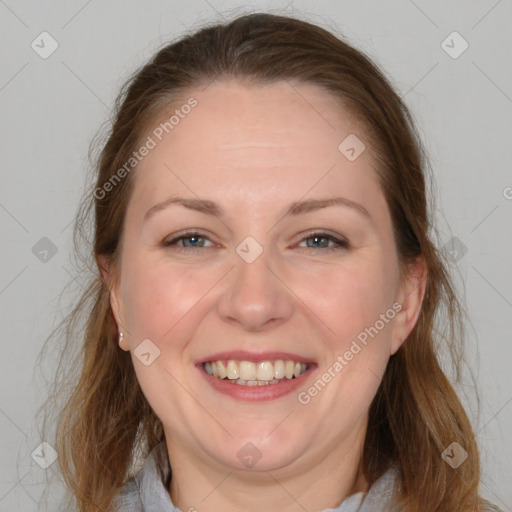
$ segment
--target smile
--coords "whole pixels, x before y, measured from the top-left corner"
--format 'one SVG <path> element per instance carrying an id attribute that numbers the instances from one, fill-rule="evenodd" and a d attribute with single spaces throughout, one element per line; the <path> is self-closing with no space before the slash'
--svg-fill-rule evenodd
<path id="1" fill-rule="evenodd" d="M 261 386 L 278 384 L 285 379 L 289 380 L 300 377 L 308 370 L 309 366 L 307 363 L 302 363 L 297 361 L 280 359 L 271 361 L 271 360 L 256 362 L 230 359 L 226 360 L 208 361 L 202 364 L 204 371 L 215 378 L 220 379 L 235 384 L 243 386 Z"/>

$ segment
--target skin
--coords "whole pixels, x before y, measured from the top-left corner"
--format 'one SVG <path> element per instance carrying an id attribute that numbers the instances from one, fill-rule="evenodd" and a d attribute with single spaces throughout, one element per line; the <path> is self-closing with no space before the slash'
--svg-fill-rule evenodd
<path id="1" fill-rule="evenodd" d="M 369 147 L 370 141 L 326 92 L 312 85 L 281 83 L 251 86 L 235 81 L 216 81 L 204 89 L 189 91 L 199 103 L 139 164 L 125 220 L 120 263 L 111 293 L 111 303 L 120 331 L 126 333 L 121 347 L 132 352 L 133 365 L 144 394 L 163 423 L 173 476 L 169 491 L 174 504 L 186 512 L 192 507 L 199 511 L 318 511 L 338 506 L 346 496 L 369 489 L 360 466 L 369 408 L 389 359 L 416 324 L 424 294 L 425 265 L 422 259 L 412 266 L 406 280 L 401 282 L 389 211 L 367 149 L 352 163 L 337 149 L 341 141 L 354 132 Z M 196 361 L 218 351 L 284 351 L 305 356 L 319 365 L 301 388 L 279 399 L 257 403 L 239 401 L 213 390 L 195 366 Z M 373 324 L 397 301 L 403 308 L 306 406 L 298 402 L 297 393 L 308 389 L 350 346 L 359 333 Z M 283 210 L 295 200 L 341 196 L 360 204 L 370 213 L 370 219 L 348 207 L 334 206 L 297 216 L 282 217 Z M 174 195 L 214 200 L 226 211 L 223 220 L 174 204 L 143 220 L 145 213 L 154 205 Z M 134 349 L 148 337 L 160 351 L 160 357 L 147 367 L 134 354 Z M 249 235 L 264 249 L 253 263 L 247 263 L 234 250 Z M 247 442 L 254 443 L 262 457 L 251 469 L 244 466 L 236 454 Z M 349 248 L 325 249 L 336 244 L 323 239 L 315 244 L 308 231 L 315 229 L 349 241 Z M 182 241 L 167 248 L 161 244 L 188 228 L 200 229 L 202 238 Z M 182 253 L 184 242 L 200 248 Z"/>

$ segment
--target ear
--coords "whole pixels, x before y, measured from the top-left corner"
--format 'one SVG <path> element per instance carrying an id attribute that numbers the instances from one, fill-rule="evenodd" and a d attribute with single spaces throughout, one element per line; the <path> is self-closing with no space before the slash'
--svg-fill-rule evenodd
<path id="1" fill-rule="evenodd" d="M 117 325 L 119 333 L 124 333 L 126 337 L 127 330 L 125 327 L 122 305 L 118 302 L 117 298 L 119 295 L 119 282 L 115 277 L 113 268 L 108 257 L 104 255 L 99 255 L 97 258 L 97 263 L 101 273 L 104 282 L 109 290 L 109 295 L 110 307 Z M 130 350 L 125 338 L 125 340 L 119 344 L 123 350 Z"/>
<path id="2" fill-rule="evenodd" d="M 416 324 L 420 314 L 427 284 L 427 278 L 428 274 L 426 260 L 422 254 L 412 263 L 408 265 L 407 272 L 400 286 L 398 294 L 397 301 L 402 307 L 395 317 L 393 325 L 393 334 L 391 355 L 395 353 L 410 334 Z"/>
<path id="3" fill-rule="evenodd" d="M 97 255 L 96 260 L 97 264 L 102 276 L 103 280 L 109 289 L 110 289 L 109 283 L 112 281 L 110 269 L 110 261 L 108 256 L 104 255 Z"/>

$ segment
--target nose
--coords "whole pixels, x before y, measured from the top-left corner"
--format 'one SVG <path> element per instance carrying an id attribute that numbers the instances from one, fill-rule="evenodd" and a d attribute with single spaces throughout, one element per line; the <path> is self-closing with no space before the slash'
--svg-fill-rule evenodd
<path id="1" fill-rule="evenodd" d="M 278 270 L 274 270 L 269 264 L 269 258 L 265 250 L 256 260 L 250 263 L 247 262 L 236 254 L 234 255 L 235 268 L 228 274 L 224 290 L 218 304 L 218 313 L 225 322 L 235 324 L 247 331 L 258 332 L 285 322 L 291 317 L 293 310 L 293 294 Z"/>

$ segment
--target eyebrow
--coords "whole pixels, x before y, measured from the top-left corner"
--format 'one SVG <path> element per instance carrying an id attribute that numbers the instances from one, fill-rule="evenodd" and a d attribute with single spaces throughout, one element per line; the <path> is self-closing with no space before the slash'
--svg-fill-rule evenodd
<path id="1" fill-rule="evenodd" d="M 291 203 L 284 212 L 281 217 L 292 215 L 300 215 L 332 206 L 342 206 L 350 208 L 371 220 L 371 216 L 367 210 L 360 204 L 343 197 L 334 197 L 332 198 L 303 200 Z M 183 198 L 185 197 L 175 196 L 156 204 L 148 210 L 144 216 L 144 222 L 155 213 L 164 209 L 173 204 L 177 204 L 187 208 L 207 215 L 211 215 L 220 218 L 224 217 L 225 213 L 223 209 L 213 201 L 205 199 Z"/>

